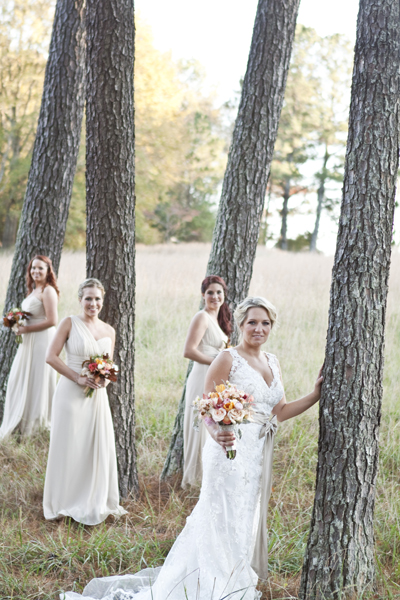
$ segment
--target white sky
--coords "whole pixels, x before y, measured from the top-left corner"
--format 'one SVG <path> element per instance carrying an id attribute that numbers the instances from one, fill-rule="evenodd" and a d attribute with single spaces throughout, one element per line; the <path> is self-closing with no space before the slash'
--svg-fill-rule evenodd
<path id="1" fill-rule="evenodd" d="M 239 87 L 239 81 L 245 72 L 258 0 L 202 0 L 196 2 L 192 0 L 135 0 L 135 8 L 152 28 L 155 45 L 161 50 L 172 50 L 173 58 L 196 58 L 206 69 L 208 86 L 216 88 L 221 101 L 228 100 Z M 298 23 L 315 28 L 320 35 L 339 33 L 346 34 L 349 39 L 355 40 L 358 0 L 301 0 Z"/>
<path id="2" fill-rule="evenodd" d="M 174 59 L 185 58 L 195 58 L 203 65 L 206 75 L 206 85 L 208 90 L 215 89 L 219 103 L 229 100 L 239 88 L 239 81 L 245 72 L 258 0 L 203 0 L 195 2 L 191 0 L 135 0 L 135 9 L 152 28 L 155 46 L 164 51 L 170 50 Z M 344 33 L 351 41 L 355 42 L 358 0 L 302 0 L 297 22 L 315 29 L 321 35 Z M 335 251 L 336 227 L 330 218 L 323 215 L 321 222 L 321 233 L 318 247 L 326 253 L 331 254 Z M 313 228 L 313 215 L 297 215 L 289 219 L 288 235 L 292 238 Z M 279 232 L 279 216 L 275 215 L 270 224 L 275 233 Z"/>

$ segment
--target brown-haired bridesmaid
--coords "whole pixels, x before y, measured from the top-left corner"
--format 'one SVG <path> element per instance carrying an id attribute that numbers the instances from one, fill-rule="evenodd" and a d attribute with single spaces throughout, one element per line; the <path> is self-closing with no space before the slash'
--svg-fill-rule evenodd
<path id="1" fill-rule="evenodd" d="M 22 334 L 23 342 L 19 347 L 11 368 L 7 389 L 3 420 L 0 430 L 0 440 L 4 438 L 17 428 L 22 435 L 30 435 L 41 427 L 49 428 L 51 415 L 51 405 L 56 383 L 56 372 L 46 362 L 46 353 L 49 345 L 55 333 L 55 327 L 57 323 L 57 308 L 59 292 L 51 260 L 48 256 L 36 255 L 29 263 L 26 276 L 27 286 L 27 297 L 22 301 L 21 309 L 32 314 L 25 326 L 18 327 L 18 334 Z"/>
<path id="2" fill-rule="evenodd" d="M 207 430 L 201 422 L 198 432 L 193 429 L 193 400 L 198 396 L 202 396 L 208 369 L 210 365 L 222 349 L 226 347 L 232 329 L 231 320 L 231 312 L 227 301 L 228 291 L 225 281 L 220 276 L 212 275 L 207 277 L 202 281 L 201 290 L 204 306 L 192 319 L 185 343 L 184 352 L 184 357 L 193 360 L 193 368 L 187 380 L 185 396 L 184 437 L 184 466 L 182 482 L 182 487 L 200 484 L 202 476 L 202 450 L 208 436 Z"/>

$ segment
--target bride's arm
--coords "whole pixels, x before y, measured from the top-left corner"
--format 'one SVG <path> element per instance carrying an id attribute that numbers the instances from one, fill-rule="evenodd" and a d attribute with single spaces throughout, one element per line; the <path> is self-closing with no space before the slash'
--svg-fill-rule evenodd
<path id="1" fill-rule="evenodd" d="M 321 388 L 323 381 L 323 377 L 321 376 L 322 368 L 321 366 L 315 385 L 313 392 L 297 400 L 287 403 L 285 393 L 280 402 L 273 408 L 272 414 L 276 415 L 279 422 L 287 420 L 301 414 L 307 410 L 317 402 L 319 401 L 321 393 Z M 282 381 L 282 374 L 279 366 L 281 377 Z"/>
<path id="2" fill-rule="evenodd" d="M 61 322 L 53 339 L 48 349 L 46 357 L 46 362 L 59 373 L 74 382 L 82 386 L 98 389 L 100 385 L 94 382 L 94 380 L 79 375 L 64 363 L 59 356 L 70 334 L 71 328 L 71 318 L 67 317 Z"/>
<path id="3" fill-rule="evenodd" d="M 210 392 L 214 391 L 216 385 L 224 383 L 228 380 L 232 365 L 232 358 L 229 352 L 221 352 L 217 358 L 212 363 L 207 373 L 204 393 L 207 394 Z M 211 421 L 204 423 L 212 438 L 225 449 L 225 445 L 235 439 L 234 433 L 226 431 L 215 423 Z"/>

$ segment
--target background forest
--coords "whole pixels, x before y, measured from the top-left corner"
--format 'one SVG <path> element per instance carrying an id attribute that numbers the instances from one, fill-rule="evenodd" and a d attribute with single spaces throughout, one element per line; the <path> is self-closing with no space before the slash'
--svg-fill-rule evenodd
<path id="1" fill-rule="evenodd" d="M 171 54 L 156 50 L 150 29 L 138 15 L 136 23 L 136 46 L 135 79 L 137 242 L 149 244 L 170 241 L 207 241 L 211 239 L 215 216 L 239 95 L 240 81 L 237 96 L 219 106 L 213 92 L 205 92 L 203 68 L 195 61 L 173 61 Z M 282 249 L 297 250 L 307 246 L 315 251 L 323 211 L 336 222 L 343 170 L 343 159 L 346 140 L 351 64 L 351 44 L 339 34 L 322 38 L 312 29 L 298 25 L 285 98 L 268 189 L 260 239 L 261 243 L 275 243 Z M 40 105 L 54 6 L 42 0 L 18 0 L 0 7 L 0 239 L 3 249 L 14 245 L 27 181 Z M 66 247 L 76 249 L 85 247 L 85 146 L 82 138 L 65 241 Z M 288 237 L 288 220 L 295 217 L 296 223 L 294 240 Z"/>

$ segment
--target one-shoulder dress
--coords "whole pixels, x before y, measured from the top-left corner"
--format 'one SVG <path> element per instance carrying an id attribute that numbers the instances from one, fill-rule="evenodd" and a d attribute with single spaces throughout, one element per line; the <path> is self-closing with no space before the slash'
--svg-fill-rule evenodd
<path id="1" fill-rule="evenodd" d="M 45 480 L 43 504 L 45 519 L 54 519 L 67 516 L 86 525 L 95 525 L 106 519 L 109 514 L 119 516 L 127 512 L 119 505 L 119 496 L 115 442 L 113 424 L 106 388 L 96 389 L 92 397 L 85 397 L 84 388 L 66 377 L 61 376 L 54 396 L 48 461 Z M 71 329 L 69 338 L 65 344 L 68 366 L 77 373 L 81 373 L 83 361 L 92 356 L 111 352 L 111 339 L 107 337 L 97 340 L 79 317 L 71 315 Z"/>
<path id="2" fill-rule="evenodd" d="M 193 411 L 193 401 L 198 396 L 203 396 L 205 381 L 209 365 L 194 362 L 193 367 L 189 375 L 186 386 L 185 399 L 184 432 L 184 465 L 182 483 L 182 487 L 187 487 L 189 485 L 200 485 L 202 476 L 202 463 L 201 456 L 203 448 L 208 436 L 205 426 L 201 423 L 198 431 L 193 429 L 194 412 Z M 208 356 L 215 358 L 218 354 L 225 346 L 228 339 L 226 335 L 212 317 L 205 311 L 203 311 L 207 316 L 209 322 L 208 326 L 198 347 L 199 351 Z"/>
<path id="3" fill-rule="evenodd" d="M 46 353 L 56 331 L 53 326 L 41 331 L 23 334 L 23 341 L 19 346 L 12 365 L 7 386 L 3 420 L 0 430 L 0 440 L 6 437 L 18 427 L 24 436 L 30 435 L 40 428 L 50 428 L 52 398 L 56 387 L 56 373 L 46 362 Z M 47 319 L 42 301 L 32 294 L 22 301 L 21 309 L 32 314 L 28 321 L 28 325 L 35 325 Z"/>

